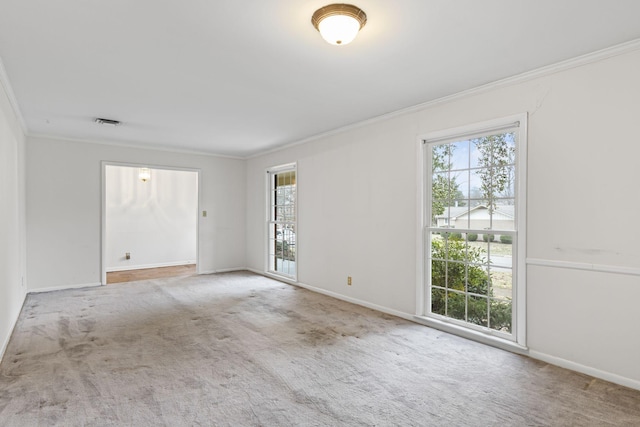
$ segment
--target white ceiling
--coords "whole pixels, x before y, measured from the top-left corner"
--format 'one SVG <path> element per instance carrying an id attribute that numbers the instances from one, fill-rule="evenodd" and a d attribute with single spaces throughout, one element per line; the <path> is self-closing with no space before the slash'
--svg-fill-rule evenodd
<path id="1" fill-rule="evenodd" d="M 309 21 L 313 12 L 331 1 L 313 0 L 0 0 L 0 57 L 30 134 L 168 148 L 244 157 L 301 140 L 363 120 L 439 98 L 577 56 L 640 38 L 640 0 L 352 0 L 368 14 L 367 24 L 353 43 L 342 47 L 326 44 Z M 92 122 L 96 116 L 123 121 L 120 127 L 101 126 Z"/>

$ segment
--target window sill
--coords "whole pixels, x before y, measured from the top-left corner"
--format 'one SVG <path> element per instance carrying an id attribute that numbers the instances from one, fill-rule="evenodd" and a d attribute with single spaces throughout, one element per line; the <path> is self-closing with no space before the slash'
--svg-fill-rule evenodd
<path id="1" fill-rule="evenodd" d="M 449 323 L 432 318 L 424 316 L 415 315 L 413 319 L 417 322 L 436 329 L 472 340 L 508 351 L 524 355 L 528 355 L 529 349 L 525 346 L 519 344 L 515 342 L 498 337 L 489 335 L 460 326 Z"/>

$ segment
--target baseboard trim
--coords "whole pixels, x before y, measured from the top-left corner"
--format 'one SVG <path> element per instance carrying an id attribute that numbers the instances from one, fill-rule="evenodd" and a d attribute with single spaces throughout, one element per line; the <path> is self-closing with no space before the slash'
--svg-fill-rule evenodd
<path id="1" fill-rule="evenodd" d="M 17 314 L 13 320 L 8 332 L 7 336 L 2 344 L 2 347 L 0 347 L 0 364 L 3 359 L 14 331 L 23 309 L 26 300 L 27 294 L 26 292 L 23 292 L 22 297 L 22 301 L 20 305 L 20 309 L 18 310 Z"/>
<path id="2" fill-rule="evenodd" d="M 529 356 L 535 359 L 563 368 L 578 372 L 603 380 L 630 388 L 640 390 L 640 381 L 621 376 L 610 372 L 604 371 L 554 356 L 544 353 L 532 350 L 529 351 Z"/>
<path id="3" fill-rule="evenodd" d="M 107 273 L 112 272 L 135 270 L 167 267 L 189 265 L 196 264 L 196 260 L 187 260 L 185 261 L 181 261 L 162 263 L 158 263 L 142 265 L 130 266 L 122 266 L 107 268 Z"/>
<path id="4" fill-rule="evenodd" d="M 212 270 L 200 271 L 196 274 L 200 275 L 215 274 L 220 273 L 224 273 L 240 271 L 247 271 L 248 269 L 244 267 L 237 267 L 235 268 L 228 268 Z"/>
<path id="5" fill-rule="evenodd" d="M 30 294 L 49 292 L 63 290 L 76 289 L 92 287 L 96 287 L 103 286 L 99 281 L 94 283 L 83 284 L 69 285 L 57 286 L 44 288 L 32 289 L 27 292 Z"/>
<path id="6" fill-rule="evenodd" d="M 413 321 L 413 315 L 395 310 L 382 306 L 351 297 L 340 294 L 320 288 L 299 282 L 293 284 L 294 285 L 322 294 L 341 300 L 387 314 L 395 316 L 406 320 Z"/>
<path id="7" fill-rule="evenodd" d="M 563 368 L 589 375 L 596 378 L 627 387 L 640 390 L 640 381 L 635 380 L 563 359 L 530 349 L 511 342 L 507 342 L 504 340 L 485 342 L 476 338 L 455 333 L 453 334 L 470 339 L 508 351 L 520 354 L 527 355 L 532 358 Z M 299 282 L 295 282 L 281 277 L 250 268 L 246 268 L 245 270 L 270 278 L 338 299 L 388 314 L 393 315 L 423 325 L 441 330 L 447 333 L 453 332 L 438 327 L 431 322 L 426 322 L 422 316 L 411 315 L 344 295 Z"/>
<path id="8" fill-rule="evenodd" d="M 355 298 L 347 296 L 310 285 L 301 282 L 297 282 L 275 275 L 263 272 L 250 268 L 246 268 L 245 270 L 279 281 L 303 288 L 314 292 L 332 297 L 336 299 L 351 303 L 378 311 L 387 314 L 391 315 L 411 321 L 414 321 L 413 315 L 395 310 Z"/>
<path id="9" fill-rule="evenodd" d="M 303 287 L 300 283 L 294 280 L 281 276 L 267 272 L 265 272 L 249 268 L 246 269 L 246 270 L 263 276 L 272 279 L 285 283 L 297 286 Z"/>

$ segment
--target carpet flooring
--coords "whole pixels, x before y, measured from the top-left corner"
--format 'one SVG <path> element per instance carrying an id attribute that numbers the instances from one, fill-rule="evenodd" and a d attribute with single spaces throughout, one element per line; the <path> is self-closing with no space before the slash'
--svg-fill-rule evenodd
<path id="1" fill-rule="evenodd" d="M 247 272 L 232 273 L 151 280 L 136 283 L 29 295 L 0 368 L 0 426 L 470 426 L 640 426 L 640 392 L 536 361 Z"/>

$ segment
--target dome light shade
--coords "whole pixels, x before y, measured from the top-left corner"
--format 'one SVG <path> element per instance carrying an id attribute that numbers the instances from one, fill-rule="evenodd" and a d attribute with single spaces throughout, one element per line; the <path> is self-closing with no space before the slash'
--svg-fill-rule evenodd
<path id="1" fill-rule="evenodd" d="M 317 10 L 313 15 L 311 20 L 314 26 L 328 43 L 335 45 L 344 45 L 349 43 L 354 40 L 361 28 L 366 24 L 367 18 L 365 13 L 357 7 L 349 4 L 332 4 Z"/>
<path id="2" fill-rule="evenodd" d="M 151 172 L 149 168 L 140 168 L 139 171 L 139 178 L 142 182 L 146 182 L 150 180 L 151 178 Z"/>

